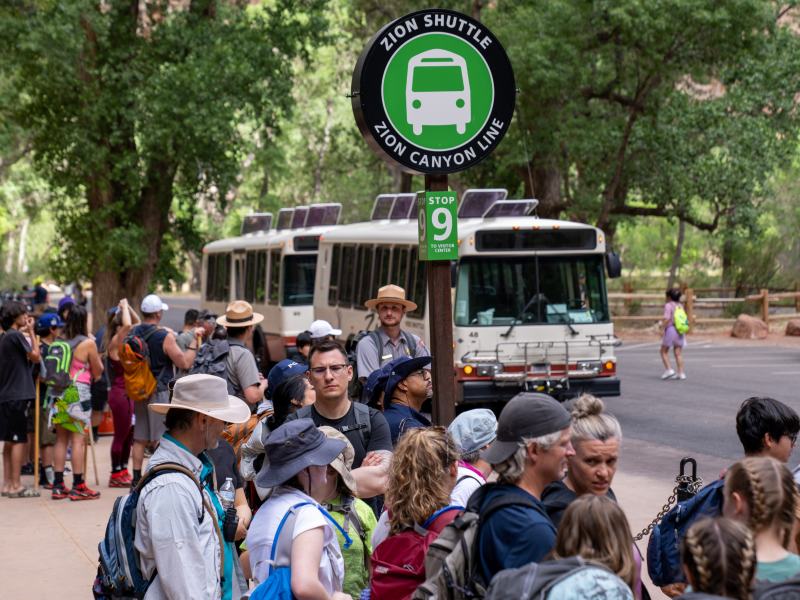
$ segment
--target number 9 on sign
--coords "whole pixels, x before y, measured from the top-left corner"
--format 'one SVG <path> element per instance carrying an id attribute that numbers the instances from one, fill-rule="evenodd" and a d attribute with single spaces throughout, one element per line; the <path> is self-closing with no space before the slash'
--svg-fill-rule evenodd
<path id="1" fill-rule="evenodd" d="M 440 208 L 442 207 L 433 209 L 431 217 L 431 222 L 435 231 L 433 237 L 434 241 L 440 241 L 447 240 L 451 236 L 453 229 L 453 219 L 452 212 L 446 208 Z"/>

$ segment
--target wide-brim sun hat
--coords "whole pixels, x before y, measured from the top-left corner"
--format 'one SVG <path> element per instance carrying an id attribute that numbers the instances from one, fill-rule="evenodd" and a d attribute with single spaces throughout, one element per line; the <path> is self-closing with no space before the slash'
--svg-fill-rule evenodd
<path id="1" fill-rule="evenodd" d="M 180 378 L 175 382 L 170 403 L 152 403 L 147 407 L 152 411 L 158 414 L 166 414 L 170 409 L 179 408 L 189 410 L 200 413 L 215 419 L 230 423 L 244 423 L 251 417 L 250 407 L 243 401 L 237 397 L 228 395 L 227 382 L 223 379 L 214 375 L 204 374 L 192 374 Z"/>
<path id="2" fill-rule="evenodd" d="M 355 456 L 354 448 L 345 435 L 337 430 L 329 426 L 322 426 L 318 428 L 326 437 L 344 442 L 345 446 L 341 453 L 329 464 L 338 473 L 346 487 L 355 495 L 357 495 L 357 484 L 351 472 L 352 466 Z"/>
<path id="3" fill-rule="evenodd" d="M 394 303 L 402 305 L 407 311 L 413 311 L 417 309 L 417 304 L 407 299 L 405 289 L 394 284 L 390 284 L 379 288 L 377 297 L 366 301 L 364 305 L 369 310 L 376 310 L 377 306 L 382 303 Z"/>
<path id="4" fill-rule="evenodd" d="M 345 443 L 340 440 L 327 438 L 315 425 L 310 418 L 286 421 L 271 433 L 264 442 L 265 456 L 264 465 L 256 477 L 255 484 L 263 488 L 271 488 L 283 484 L 309 466 L 329 466 L 345 448 Z"/>
<path id="5" fill-rule="evenodd" d="M 245 327 L 251 325 L 255 325 L 263 321 L 264 316 L 259 313 L 255 313 L 252 306 L 247 301 L 236 300 L 227 306 L 225 315 L 216 319 L 216 324 L 228 327 Z"/>

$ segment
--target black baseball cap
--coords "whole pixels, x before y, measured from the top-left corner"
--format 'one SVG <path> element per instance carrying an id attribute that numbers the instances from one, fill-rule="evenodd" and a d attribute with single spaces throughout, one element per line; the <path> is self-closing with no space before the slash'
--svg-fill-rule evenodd
<path id="1" fill-rule="evenodd" d="M 536 438 L 563 430 L 571 424 L 571 418 L 569 412 L 558 402 L 550 396 L 542 393 L 523 392 L 513 397 L 504 407 L 498 420 L 497 438 L 481 457 L 491 464 L 498 464 L 509 458 L 517 449 L 523 438 Z"/>

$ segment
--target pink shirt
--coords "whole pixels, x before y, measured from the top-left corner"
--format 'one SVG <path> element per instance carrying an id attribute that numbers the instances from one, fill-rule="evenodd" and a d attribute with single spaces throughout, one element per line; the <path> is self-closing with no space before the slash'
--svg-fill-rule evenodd
<path id="1" fill-rule="evenodd" d="M 89 364 L 88 362 L 83 362 L 73 357 L 70 367 L 70 377 L 77 383 L 91 384 L 91 374 Z"/>

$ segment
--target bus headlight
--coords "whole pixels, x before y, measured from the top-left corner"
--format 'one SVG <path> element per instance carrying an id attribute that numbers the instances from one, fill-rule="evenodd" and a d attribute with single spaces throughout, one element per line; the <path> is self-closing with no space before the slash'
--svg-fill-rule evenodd
<path id="1" fill-rule="evenodd" d="M 595 374 L 599 374 L 602 369 L 602 365 L 600 361 L 578 361 L 576 366 L 578 371 L 587 372 L 592 372 Z"/>

